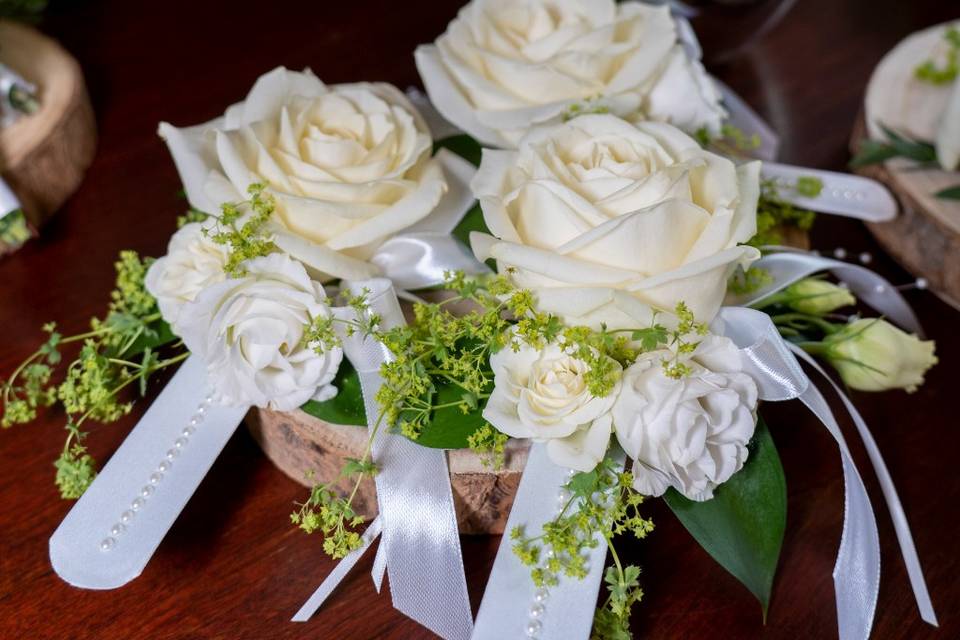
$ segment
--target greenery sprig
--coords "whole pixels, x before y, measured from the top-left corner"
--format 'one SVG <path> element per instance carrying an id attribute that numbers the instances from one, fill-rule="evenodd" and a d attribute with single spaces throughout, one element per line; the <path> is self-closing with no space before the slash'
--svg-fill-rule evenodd
<path id="1" fill-rule="evenodd" d="M 41 408 L 50 407 L 59 402 L 66 414 L 66 440 L 60 455 L 54 464 L 56 471 L 55 481 L 63 498 L 79 498 L 95 477 L 95 462 L 83 443 L 87 434 L 83 429 L 88 419 L 104 423 L 115 421 L 130 412 L 133 403 L 122 398 L 121 392 L 128 386 L 137 385 L 141 395 L 145 393 L 148 378 L 157 371 L 183 360 L 188 354 L 182 349 L 176 349 L 165 359 L 156 350 L 176 340 L 157 309 L 156 300 L 145 290 L 144 279 L 151 260 L 143 260 L 133 251 L 123 251 L 116 263 L 117 276 L 107 316 L 90 320 L 90 330 L 69 336 L 63 336 L 52 322 L 42 327 L 48 337 L 42 345 L 22 363 L 0 387 L 4 409 L 0 426 L 7 427 L 33 421 Z M 54 382 L 58 368 L 63 362 L 61 349 L 75 343 L 80 345 L 79 354 L 64 368 L 62 381 Z"/>
<path id="2" fill-rule="evenodd" d="M 267 186 L 259 182 L 248 186 L 249 201 L 223 204 L 219 216 L 211 216 L 215 221 L 212 227 L 205 230 L 206 235 L 215 243 L 226 246 L 229 250 L 224 270 L 229 277 L 243 277 L 246 273 L 245 263 L 249 260 L 267 255 L 277 250 L 267 229 L 267 224 L 272 217 L 276 207 L 275 199 L 265 190 Z M 196 218 L 199 212 L 188 212 L 188 216 L 192 215 Z"/>
<path id="3" fill-rule="evenodd" d="M 937 85 L 947 84 L 955 80 L 960 72 L 960 31 L 955 26 L 951 26 L 944 33 L 943 38 L 948 46 L 945 63 L 940 67 L 933 59 L 926 60 L 915 68 L 914 73 L 918 79 Z"/>

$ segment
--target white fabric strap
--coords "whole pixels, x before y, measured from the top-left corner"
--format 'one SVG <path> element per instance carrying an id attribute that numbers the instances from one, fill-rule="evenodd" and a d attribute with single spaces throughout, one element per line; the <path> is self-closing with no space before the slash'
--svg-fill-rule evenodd
<path id="1" fill-rule="evenodd" d="M 122 586 L 139 575 L 197 487 L 247 412 L 248 407 L 228 407 L 212 404 L 207 385 L 205 366 L 200 357 L 193 355 L 186 360 L 53 534 L 49 544 L 51 564 L 58 575 L 73 586 L 94 589 L 110 589 Z"/>
<path id="2" fill-rule="evenodd" d="M 513 551 L 509 533 L 514 527 L 523 526 L 528 535 L 540 531 L 544 524 L 554 519 L 559 513 L 558 495 L 569 478 L 569 470 L 555 464 L 548 457 L 545 444 L 533 443 L 495 560 L 479 610 L 472 640 L 499 640 L 524 637 L 527 625 L 532 623 L 542 625 L 535 637 L 553 640 L 584 640 L 590 636 L 607 550 L 603 537 L 596 535 L 597 546 L 589 550 L 587 575 L 581 580 L 561 576 L 558 586 L 550 587 L 547 600 L 543 603 L 544 613 L 538 618 L 531 618 L 530 611 L 535 604 L 534 596 L 537 590 L 531 578 L 529 567 L 523 565 Z M 625 455 L 619 451 L 616 461 L 621 465 Z"/>
<path id="3" fill-rule="evenodd" d="M 898 212 L 897 202 L 886 187 L 877 181 L 861 176 L 844 173 L 779 164 L 771 161 L 764 161 L 762 168 L 763 179 L 775 180 L 781 187 L 778 195 L 784 200 L 797 206 L 815 211 L 859 219 L 869 222 L 886 222 L 894 219 Z M 793 187 L 801 177 L 814 177 L 822 181 L 823 187 L 815 198 L 806 197 L 796 192 Z"/>

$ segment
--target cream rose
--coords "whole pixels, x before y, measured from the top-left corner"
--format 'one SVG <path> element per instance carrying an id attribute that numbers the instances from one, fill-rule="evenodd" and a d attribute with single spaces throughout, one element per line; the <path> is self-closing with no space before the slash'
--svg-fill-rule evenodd
<path id="1" fill-rule="evenodd" d="M 736 167 L 730 160 L 703 150 L 693 139 L 669 124 L 647 122 L 634 125 L 612 115 L 583 115 L 561 125 L 533 130 L 525 137 L 516 151 L 484 150 L 481 166 L 472 184 L 492 237 L 476 233 L 470 240 L 479 259 L 493 258 L 517 286 L 534 290 L 542 310 L 558 313 L 569 322 L 623 328 L 649 325 L 651 308 L 671 311 L 683 300 L 700 321 L 709 322 L 718 310 L 726 290 L 726 281 L 736 267 L 760 257 L 756 249 L 739 245 L 755 235 L 760 163 L 752 162 Z"/>
<path id="2" fill-rule="evenodd" d="M 698 60 L 692 59 L 678 40 L 678 31 L 667 6 L 609 0 L 474 0 L 465 6 L 433 45 L 421 45 L 415 52 L 417 67 L 431 100 L 444 117 L 486 145 L 512 148 L 531 126 L 558 122 L 569 110 L 602 108 L 622 116 L 633 115 L 670 122 L 691 132 L 703 127 L 717 133 L 726 114 L 720 103 L 720 94 Z"/>
<path id="3" fill-rule="evenodd" d="M 686 361 L 693 371 L 688 375 L 677 380 L 667 376 L 662 365 L 663 358 L 673 358 L 671 351 L 662 350 L 644 354 L 624 372 L 622 387 L 612 412 L 617 439 L 627 454 L 633 461 L 634 487 L 644 495 L 660 496 L 671 486 L 691 500 L 702 501 L 712 498 L 714 488 L 726 481 L 742 467 L 748 455 L 747 445 L 755 430 L 758 394 L 755 381 L 743 372 L 739 351 L 729 338 L 709 335 Z"/>
<path id="4" fill-rule="evenodd" d="M 560 346 L 552 344 L 539 351 L 525 344 L 515 351 L 508 345 L 491 357 L 490 364 L 495 376 L 494 389 L 483 412 L 483 417 L 501 432 L 516 438 L 530 438 L 539 442 L 546 442 L 548 455 L 557 464 L 582 471 L 590 471 L 604 458 L 611 434 L 610 410 L 620 384 L 606 397 L 596 397 L 591 394 L 584 378 L 587 368 L 585 363 L 569 354 Z"/>
<path id="5" fill-rule="evenodd" d="M 246 200 L 249 184 L 266 183 L 277 204 L 274 229 L 278 246 L 313 269 L 316 277 L 365 278 L 379 274 L 369 260 L 377 248 L 391 236 L 416 224 L 426 224 L 428 216 L 446 214 L 437 208 L 447 187 L 441 162 L 431 155 L 433 143 L 425 122 L 404 95 L 393 86 L 382 83 L 361 83 L 326 86 L 308 70 L 300 73 L 279 68 L 259 78 L 244 101 L 228 108 L 224 116 L 202 125 L 180 129 L 163 122 L 158 131 L 167 142 L 193 207 L 216 215 L 222 203 Z"/>
<path id="6" fill-rule="evenodd" d="M 166 255 L 154 261 L 146 275 L 145 285 L 150 294 L 156 298 L 162 317 L 176 332 L 181 311 L 184 305 L 193 301 L 202 290 L 225 279 L 224 268 L 227 257 L 225 246 L 217 244 L 204 235 L 202 224 L 190 223 L 178 230 L 170 239 Z"/>
<path id="7" fill-rule="evenodd" d="M 310 399 L 327 400 L 338 392 L 331 384 L 342 360 L 342 349 L 333 348 L 318 352 L 313 345 L 303 345 L 304 329 L 312 320 L 330 316 L 323 287 L 319 283 L 312 281 L 301 264 L 280 253 L 250 260 L 246 265 L 248 276 L 223 281 L 208 287 L 182 309 L 179 326 L 182 338 L 190 351 L 204 357 L 209 377 L 225 404 L 252 404 L 280 411 L 292 410 Z"/>

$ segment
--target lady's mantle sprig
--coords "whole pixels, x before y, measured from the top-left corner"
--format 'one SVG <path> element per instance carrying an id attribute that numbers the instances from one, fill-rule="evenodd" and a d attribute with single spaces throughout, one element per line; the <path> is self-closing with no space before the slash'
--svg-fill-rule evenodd
<path id="1" fill-rule="evenodd" d="M 245 262 L 255 258 L 265 256 L 277 250 L 267 229 L 267 224 L 273 215 L 276 205 L 272 196 L 265 192 L 266 186 L 260 183 L 253 183 L 248 188 L 250 200 L 239 203 L 226 203 L 221 206 L 220 216 L 210 216 L 216 220 L 213 226 L 206 234 L 216 243 L 227 246 L 229 251 L 224 270 L 229 277 L 236 278 L 246 275 Z"/>
<path id="2" fill-rule="evenodd" d="M 60 403 L 67 414 L 67 437 L 60 456 L 55 462 L 57 486 L 65 499 L 79 498 L 95 477 L 95 463 L 83 443 L 87 434 L 82 428 L 88 419 L 110 423 L 129 413 L 133 403 L 121 400 L 120 391 L 132 384 L 138 384 L 141 394 L 145 393 L 147 380 L 154 372 L 184 359 L 187 354 L 182 351 L 162 360 L 155 349 L 175 340 L 157 310 L 156 301 L 144 288 L 144 279 L 151 260 L 142 260 L 134 251 L 123 251 L 116 263 L 117 277 L 106 318 L 92 318 L 89 331 L 64 337 L 52 322 L 43 327 L 49 338 L 24 361 L 0 387 L 4 410 L 0 425 L 4 427 L 32 421 L 38 416 L 38 409 Z M 57 384 L 53 381 L 56 367 L 62 363 L 61 347 L 73 343 L 81 344 L 77 357 L 67 365 L 63 380 Z"/>

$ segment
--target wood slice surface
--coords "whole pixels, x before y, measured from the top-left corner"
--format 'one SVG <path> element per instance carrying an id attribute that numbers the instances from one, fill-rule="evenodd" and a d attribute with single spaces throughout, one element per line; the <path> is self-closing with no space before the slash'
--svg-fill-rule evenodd
<path id="1" fill-rule="evenodd" d="M 36 86 L 40 107 L 37 112 L 19 118 L 14 124 L 0 130 L 0 172 L 20 200 L 27 219 L 38 228 L 76 190 L 93 158 L 96 146 L 95 120 L 80 67 L 74 58 L 57 43 L 30 27 L 14 22 L 0 21 L 0 60 Z"/>
<path id="2" fill-rule="evenodd" d="M 960 202 L 937 199 L 932 196 L 942 183 L 944 171 L 913 169 L 887 163 L 858 168 L 856 172 L 884 183 L 898 198 L 901 212 L 893 221 L 882 223 L 866 223 L 868 228 L 885 250 L 914 275 L 925 277 L 931 289 L 946 301 L 956 307 L 960 307 Z M 850 142 L 851 150 L 854 154 L 868 133 L 862 113 L 857 119 Z M 954 172 L 955 184 L 960 184 L 960 173 Z"/>
<path id="3" fill-rule="evenodd" d="M 307 487 L 319 482 L 328 482 L 336 479 L 347 458 L 361 458 L 369 436 L 366 428 L 328 423 L 299 410 L 291 412 L 278 412 L 254 408 L 248 415 L 246 422 L 250 431 L 270 460 L 289 477 Z M 454 450 L 446 452 L 458 522 L 462 534 L 498 534 L 503 533 L 527 457 L 529 442 L 512 440 L 507 443 L 504 466 L 496 470 L 484 465 L 478 455 L 469 450 Z M 364 479 L 353 504 L 358 513 L 371 517 L 377 513 L 375 486 L 372 479 Z M 352 481 L 342 480 L 335 485 L 344 493 L 352 489 Z"/>
<path id="4" fill-rule="evenodd" d="M 960 201 L 938 198 L 934 195 L 943 189 L 960 184 L 960 172 L 943 170 L 938 167 L 919 167 L 913 162 L 900 157 L 882 163 L 861 168 L 856 172 L 884 183 L 899 199 L 902 211 L 895 220 L 884 223 L 868 223 L 867 227 L 890 254 L 913 274 L 926 278 L 932 289 L 953 306 L 960 304 Z M 885 140 L 884 127 L 918 140 L 935 142 L 951 91 L 951 83 L 934 84 L 917 78 L 915 69 L 929 59 L 941 67 L 947 59 L 949 47 L 944 37 L 947 29 L 958 22 L 938 24 L 914 33 L 905 38 L 885 55 L 873 72 L 865 94 L 863 108 L 856 121 L 850 142 L 851 151 L 855 153 L 864 139 Z"/>

